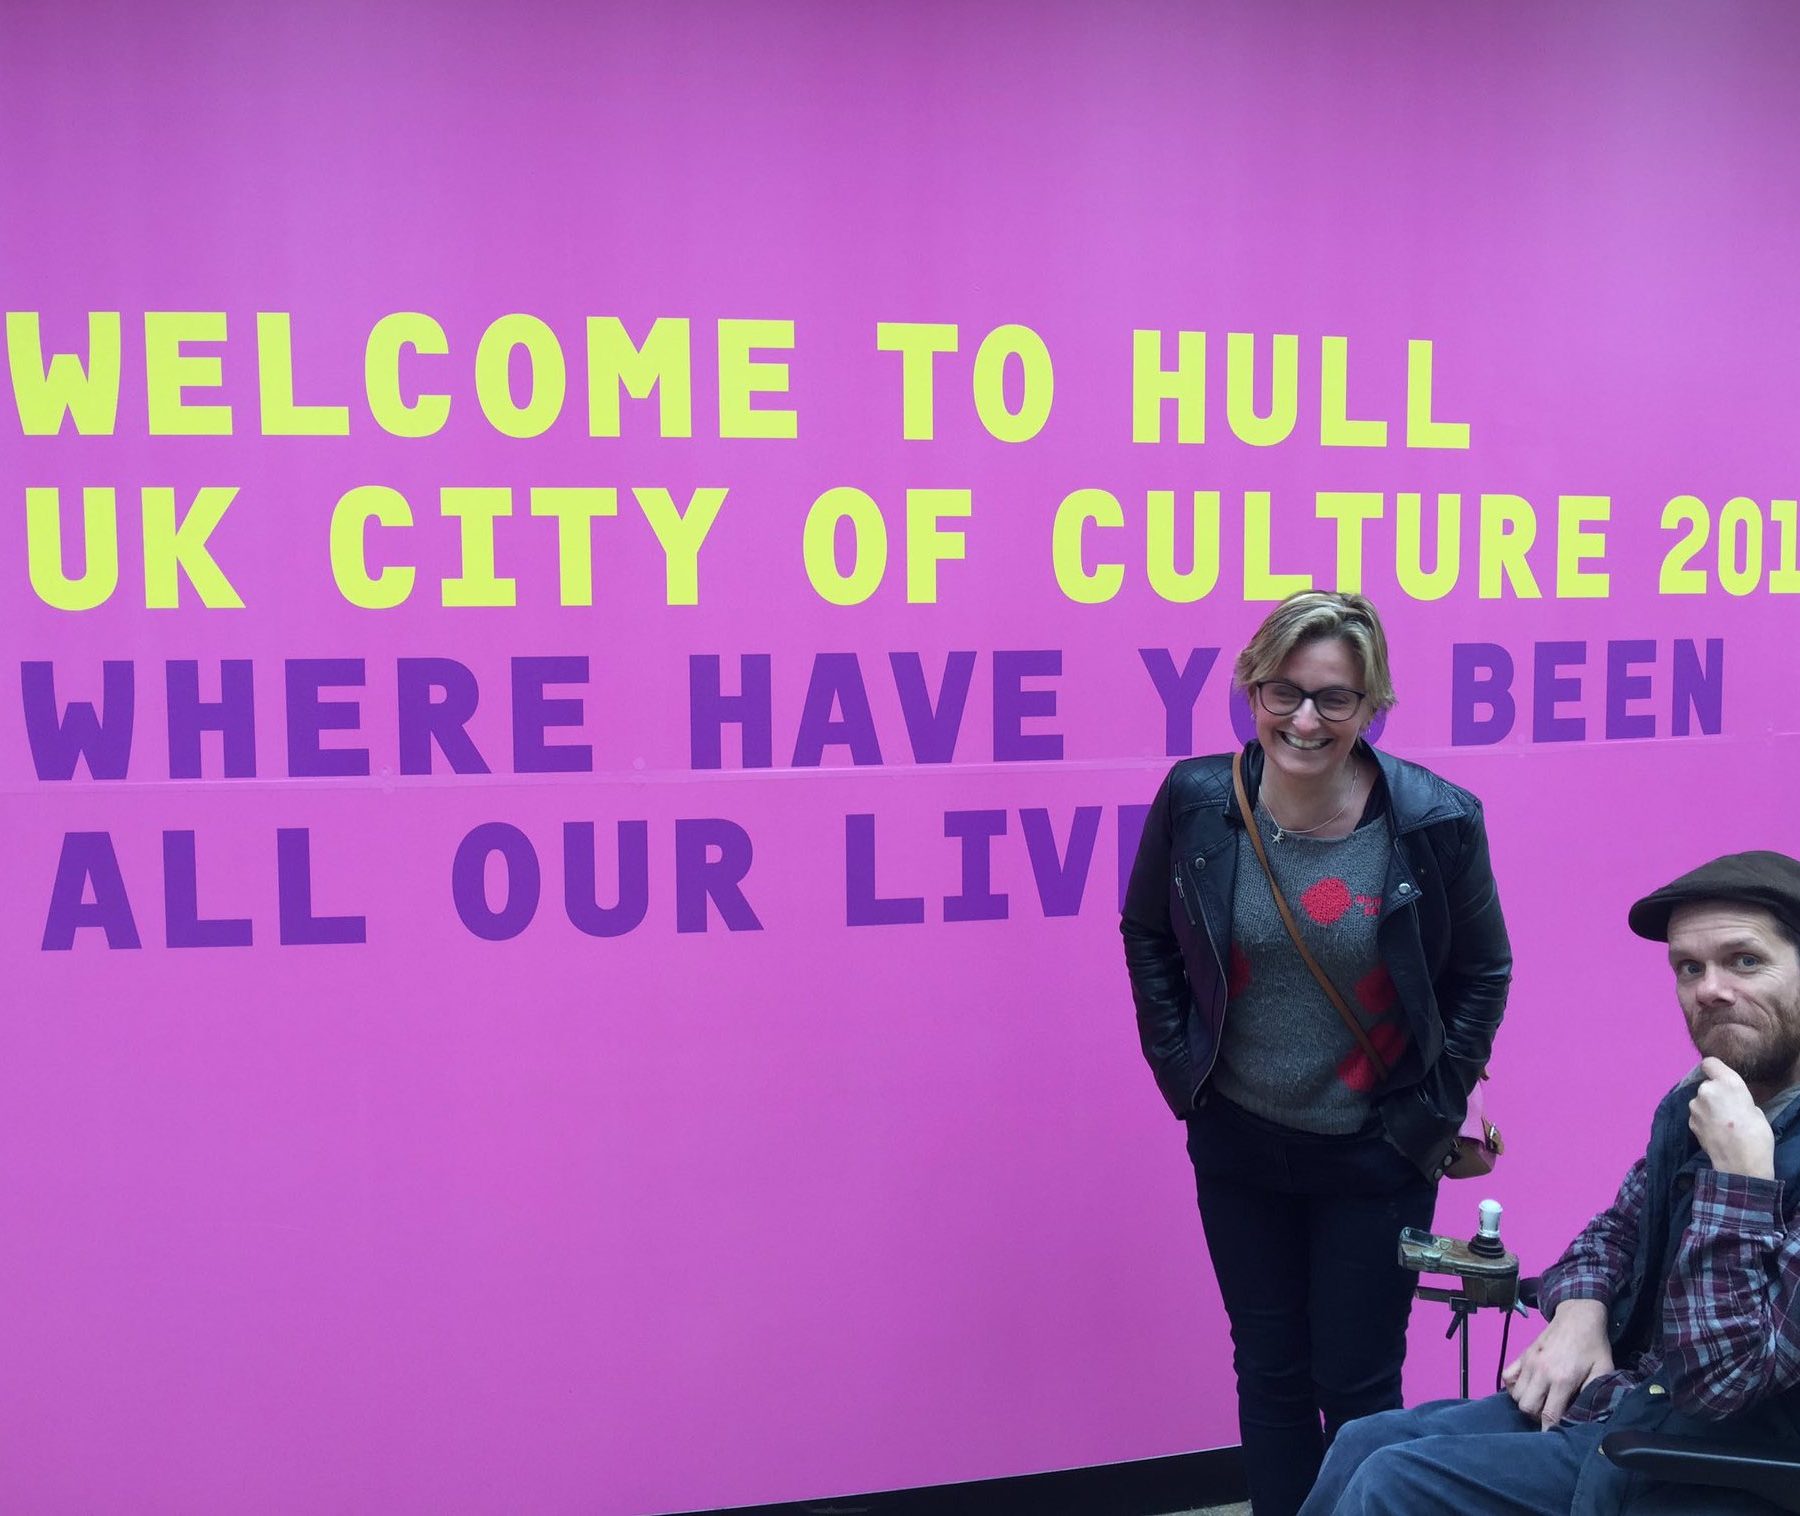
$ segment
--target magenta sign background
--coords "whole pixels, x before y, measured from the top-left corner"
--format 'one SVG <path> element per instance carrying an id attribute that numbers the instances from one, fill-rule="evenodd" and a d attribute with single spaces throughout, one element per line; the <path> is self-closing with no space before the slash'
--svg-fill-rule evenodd
<path id="1" fill-rule="evenodd" d="M 38 312 L 45 351 L 87 354 L 89 312 L 121 312 L 123 379 L 109 433 L 38 435 L 0 406 L 7 665 L 50 664 L 56 707 L 103 700 L 103 663 L 131 663 L 136 722 L 121 776 L 54 778 L 22 671 L 0 705 L 6 834 L 0 1051 L 0 1506 L 40 1512 L 637 1512 L 787 1499 L 1150 1456 L 1236 1441 L 1227 1345 L 1179 1142 L 1137 1054 L 1115 931 L 1119 852 L 1172 753 L 1232 744 L 1224 670 L 1263 608 L 1244 581 L 1246 492 L 1268 492 L 1268 567 L 1329 583 L 1352 570 L 1318 492 L 1372 492 L 1359 574 L 1389 614 L 1402 700 L 1381 740 L 1482 793 L 1520 962 L 1492 1090 L 1514 1148 L 1494 1186 L 1535 1264 L 1604 1200 L 1686 1054 L 1662 967 L 1622 926 L 1626 901 L 1714 850 L 1794 846 L 1796 369 L 1793 79 L 1800 26 L 1786 6 L 777 5 L 241 7 L 0 6 L 0 288 L 7 312 Z M 692 322 L 694 435 L 658 436 L 657 400 L 624 399 L 620 437 L 589 435 L 585 320 Z M 145 605 L 140 489 L 237 489 L 208 546 L 244 608 Z M 121 578 L 103 605 L 54 610 L 28 577 L 26 490 L 57 487 L 75 576 L 83 486 L 118 490 Z M 224 312 L 219 389 L 185 398 L 233 406 L 230 436 L 151 434 L 144 312 Z M 568 400 L 541 436 L 501 436 L 478 404 L 481 334 L 512 312 L 539 318 L 567 358 Z M 720 436 L 718 322 L 793 322 L 787 363 L 794 438 Z M 1133 441 L 1132 331 L 1207 332 L 1206 441 Z M 864 490 L 887 523 L 887 574 L 861 604 L 828 603 L 802 553 L 809 510 L 834 487 Z M 1050 414 L 1028 441 L 993 437 L 970 401 L 981 339 L 1011 323 L 1037 335 L 1055 374 Z M 406 359 L 404 390 L 451 397 L 435 436 L 388 435 L 364 397 L 364 343 L 383 316 L 413 310 L 440 323 L 449 352 Z M 170 759 L 167 666 L 195 662 L 200 699 L 218 700 L 226 659 L 250 663 L 252 777 L 205 735 L 198 778 Z M 380 611 L 349 604 L 331 571 L 332 508 L 367 484 L 405 496 L 414 525 L 369 529 L 372 563 L 416 568 L 411 597 Z M 480 699 L 465 731 L 489 773 L 409 762 L 403 667 L 460 665 Z M 1264 408 L 1273 336 L 1297 336 L 1299 416 L 1289 439 L 1258 448 L 1234 438 L 1226 405 L 1229 332 L 1254 335 Z M 1220 493 L 1218 586 L 1184 605 L 1146 583 L 1146 500 L 1173 491 L 1185 568 L 1194 491 Z M 257 312 L 290 314 L 297 399 L 347 407 L 348 436 L 265 436 L 258 408 Z M 1461 496 L 1460 574 L 1441 599 L 1417 598 L 1396 579 L 1403 493 Z M 510 489 L 493 541 L 512 607 L 444 605 L 460 543 L 440 490 Z M 671 604 L 660 545 L 634 490 L 728 492 L 698 554 L 695 604 Z M 565 827 L 593 826 L 597 907 L 618 899 L 620 848 L 645 847 L 642 921 L 594 936 L 565 907 Z M 531 489 L 614 488 L 618 513 L 592 522 L 592 605 L 563 604 L 555 522 L 530 515 Z M 880 322 L 954 323 L 929 440 L 903 436 L 899 353 L 877 350 Z M 695 765 L 707 658 L 730 696 L 768 660 L 767 767 L 727 723 L 716 768 Z M 1123 566 L 1116 595 L 1080 604 L 1052 557 L 1059 503 L 1081 488 L 1115 496 L 1123 523 L 1081 533 L 1085 567 Z M 1529 502 L 1536 597 L 1481 593 L 1483 494 Z M 907 597 L 907 490 L 968 491 L 932 601 Z M 1348 417 L 1388 423 L 1384 446 L 1321 445 L 1320 365 L 1325 337 L 1346 339 Z M 1466 448 L 1406 445 L 1408 341 L 1433 343 L 1435 419 L 1468 424 Z M 1139 649 L 1224 651 L 1174 730 Z M 473 832 L 538 865 L 536 912 L 476 850 L 459 909 L 456 858 Z M 1664 576 L 1678 495 L 1708 523 L 1693 594 Z M 360 918 L 363 942 L 284 943 L 278 838 L 289 834 L 288 937 L 320 918 Z M 1452 1387 L 1439 1319 L 1420 1314 L 1412 1393 Z M 971 654 L 960 722 L 940 688 Z M 1453 1188 L 1444 1224 L 1466 1224 L 1479 1192 Z M 1001 408 L 1026 404 L 1014 360 Z"/>

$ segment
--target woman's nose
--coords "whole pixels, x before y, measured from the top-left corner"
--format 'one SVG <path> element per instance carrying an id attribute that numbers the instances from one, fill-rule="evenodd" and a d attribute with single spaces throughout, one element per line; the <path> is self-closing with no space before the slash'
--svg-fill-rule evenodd
<path id="1" fill-rule="evenodd" d="M 1305 696 L 1290 719 L 1293 725 L 1307 733 L 1315 733 L 1323 728 L 1324 723 L 1318 712 L 1311 696 Z"/>

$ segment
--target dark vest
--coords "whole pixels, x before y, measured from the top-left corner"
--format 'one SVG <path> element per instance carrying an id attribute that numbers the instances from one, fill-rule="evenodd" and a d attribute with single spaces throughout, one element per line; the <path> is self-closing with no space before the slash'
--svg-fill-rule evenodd
<path id="1" fill-rule="evenodd" d="M 1686 1084 L 1668 1093 L 1656 1109 L 1647 1157 L 1646 1192 L 1630 1279 L 1609 1310 L 1609 1330 L 1616 1362 L 1623 1363 L 1654 1343 L 1666 1281 L 1691 1216 L 1695 1175 L 1712 1166 L 1688 1127 L 1689 1107 L 1698 1084 Z M 1658 1418 L 1665 1430 L 1729 1436 L 1761 1432 L 1800 1437 L 1800 1386 L 1770 1397 L 1724 1423 L 1672 1411 Z M 1784 1226 L 1791 1227 L 1800 1208 L 1800 1099 L 1794 1099 L 1775 1121 L 1775 1174 L 1782 1184 Z"/>

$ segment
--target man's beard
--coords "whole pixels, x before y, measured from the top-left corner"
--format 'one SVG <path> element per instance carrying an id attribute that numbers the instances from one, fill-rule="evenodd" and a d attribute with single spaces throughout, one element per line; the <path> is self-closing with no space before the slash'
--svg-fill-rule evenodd
<path id="1" fill-rule="evenodd" d="M 1693 1039 L 1697 1048 L 1704 1056 L 1717 1056 L 1749 1085 L 1782 1089 L 1800 1077 L 1800 995 L 1778 1008 L 1778 1026 L 1771 1036 L 1757 1036 L 1752 1044 L 1746 1041 L 1747 1029 L 1736 1023 L 1726 1023 L 1726 1031 L 1735 1028 L 1739 1035 L 1731 1040 L 1730 1050 L 1710 1054 L 1700 1045 L 1701 1037 L 1720 1028 L 1704 1028 Z"/>

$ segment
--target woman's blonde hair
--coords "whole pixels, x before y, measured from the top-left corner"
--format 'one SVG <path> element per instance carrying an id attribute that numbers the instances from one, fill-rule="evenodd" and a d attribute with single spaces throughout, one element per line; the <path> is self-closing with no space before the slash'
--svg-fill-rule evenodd
<path id="1" fill-rule="evenodd" d="M 1248 690 L 1257 683 L 1274 678 L 1281 664 L 1301 645 L 1331 637 L 1343 641 L 1355 652 L 1362 666 L 1364 690 L 1376 712 L 1385 710 L 1397 703 L 1390 672 L 1386 638 L 1375 605 L 1359 594 L 1305 589 L 1289 596 L 1269 613 L 1235 663 L 1233 678 L 1237 687 Z"/>

